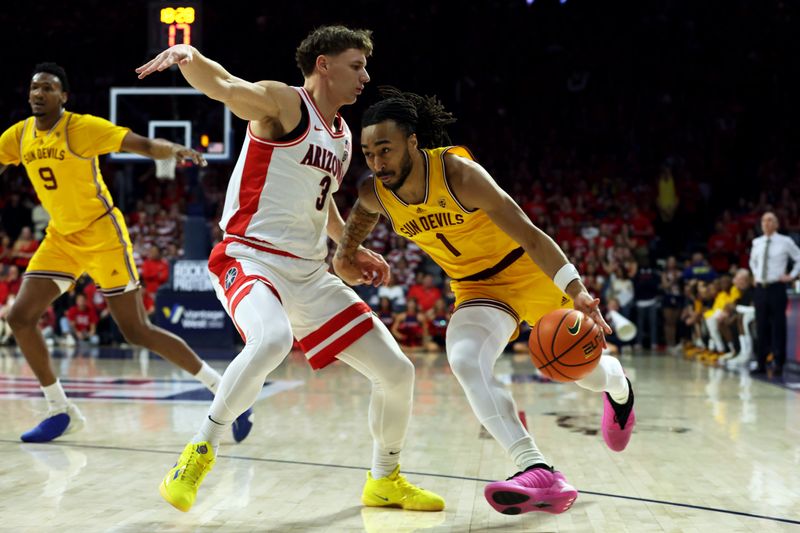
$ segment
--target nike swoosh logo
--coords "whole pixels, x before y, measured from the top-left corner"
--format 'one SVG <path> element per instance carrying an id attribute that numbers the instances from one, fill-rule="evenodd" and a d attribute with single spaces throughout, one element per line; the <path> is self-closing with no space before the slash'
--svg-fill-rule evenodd
<path id="1" fill-rule="evenodd" d="M 399 451 L 395 452 L 391 452 L 390 450 L 389 455 L 396 455 L 400 453 Z"/>
<path id="2" fill-rule="evenodd" d="M 573 326 L 567 328 L 570 335 L 575 336 L 579 331 L 581 327 L 582 317 L 583 316 L 579 313 Z"/>
<path id="3" fill-rule="evenodd" d="M 315 126 L 314 125 L 314 130 L 317 131 L 323 131 L 322 128 Z"/>
<path id="4" fill-rule="evenodd" d="M 373 495 L 382 500 L 388 502 L 389 500 L 390 499 L 381 496 L 374 493 L 373 494 Z"/>

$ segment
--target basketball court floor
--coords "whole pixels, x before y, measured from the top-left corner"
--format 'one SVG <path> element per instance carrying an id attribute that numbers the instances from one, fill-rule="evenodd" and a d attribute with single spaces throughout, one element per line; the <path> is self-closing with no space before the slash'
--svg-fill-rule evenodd
<path id="1" fill-rule="evenodd" d="M 210 395 L 185 374 L 158 358 L 128 350 L 85 350 L 59 354 L 56 364 L 68 394 L 76 401 L 90 423 L 84 431 L 47 444 L 23 444 L 18 436 L 36 422 L 44 404 L 32 374 L 20 355 L 6 348 L 0 360 L 0 531 L 104 531 L 125 532 L 242 531 L 411 532 L 522 531 L 681 532 L 798 531 L 800 522 L 800 391 L 670 356 L 640 355 L 622 359 L 635 387 L 638 425 L 627 451 L 615 454 L 606 448 L 599 433 L 602 398 L 572 385 L 537 382 L 526 356 L 502 357 L 497 372 L 511 384 L 517 403 L 543 452 L 581 493 L 572 509 L 561 515 L 534 513 L 517 516 L 498 515 L 483 499 L 484 483 L 509 476 L 516 471 L 501 449 L 479 426 L 442 354 L 413 354 L 417 375 L 414 413 L 401 469 L 411 481 L 442 494 L 448 505 L 443 513 L 425 513 L 361 507 L 360 493 L 371 457 L 371 441 L 367 426 L 368 382 L 341 362 L 314 374 L 300 354 L 293 354 L 270 378 L 255 406 L 256 424 L 248 440 L 238 445 L 224 441 L 215 467 L 203 483 L 196 506 L 185 515 L 162 501 L 157 486 L 205 415 Z M 221 370 L 225 361 L 210 362 Z"/>

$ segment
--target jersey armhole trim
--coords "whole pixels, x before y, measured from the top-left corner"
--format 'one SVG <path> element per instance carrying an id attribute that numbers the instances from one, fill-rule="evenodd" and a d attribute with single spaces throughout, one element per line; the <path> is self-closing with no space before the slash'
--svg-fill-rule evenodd
<path id="1" fill-rule="evenodd" d="M 450 150 L 455 147 L 452 146 L 445 149 L 440 155 L 440 159 L 442 170 L 443 181 L 446 188 L 449 194 L 456 203 L 461 210 L 468 214 L 474 213 L 479 210 L 476 208 L 471 210 L 466 208 L 459 200 L 450 186 L 446 170 L 445 157 Z M 471 154 L 468 149 L 467 152 Z"/>
<path id="2" fill-rule="evenodd" d="M 259 137 L 252 132 L 251 122 L 248 122 L 247 129 L 247 134 L 250 139 L 260 144 L 278 147 L 290 147 L 301 143 L 309 134 L 311 127 L 311 120 L 309 119 L 305 132 L 295 139 L 290 141 L 282 142 L 275 141 Z"/>
<path id="3" fill-rule="evenodd" d="M 90 160 L 94 158 L 80 156 L 72 150 L 69 140 L 69 127 L 71 119 L 73 115 L 70 113 L 67 118 L 64 129 L 64 137 L 65 143 L 70 154 L 79 159 L 84 160 Z M 94 163 L 92 165 L 92 171 L 95 175 Z M 94 177 L 96 183 L 96 174 Z"/>
<path id="4" fill-rule="evenodd" d="M 399 234 L 399 233 L 392 218 L 391 214 L 384 203 L 379 193 L 378 188 L 377 180 L 373 177 L 373 189 L 375 193 L 376 197 L 384 212 L 384 213 L 389 221 L 393 231 Z"/>

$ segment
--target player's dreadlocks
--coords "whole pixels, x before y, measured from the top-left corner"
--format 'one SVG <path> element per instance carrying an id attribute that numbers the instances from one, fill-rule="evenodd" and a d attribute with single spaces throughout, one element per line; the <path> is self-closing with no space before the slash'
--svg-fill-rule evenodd
<path id="1" fill-rule="evenodd" d="M 450 112 L 446 111 L 443 105 L 436 96 L 422 96 L 409 92 L 403 92 L 392 86 L 380 86 L 379 90 L 383 99 L 369 107 L 365 112 L 362 118 L 362 128 L 387 120 L 393 120 L 402 128 L 406 135 L 416 134 L 420 148 L 432 148 L 451 145 L 451 141 L 445 128 L 449 124 L 453 123 L 457 120 Z"/>

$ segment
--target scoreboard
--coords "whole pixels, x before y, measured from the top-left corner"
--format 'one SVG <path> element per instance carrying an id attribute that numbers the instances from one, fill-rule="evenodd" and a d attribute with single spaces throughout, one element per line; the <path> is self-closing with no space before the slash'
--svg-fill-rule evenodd
<path id="1" fill-rule="evenodd" d="M 188 44 L 200 48 L 202 36 L 202 1 L 178 1 L 174 2 L 162 1 L 150 1 L 148 12 L 148 53 L 152 55 L 176 44 Z"/>

